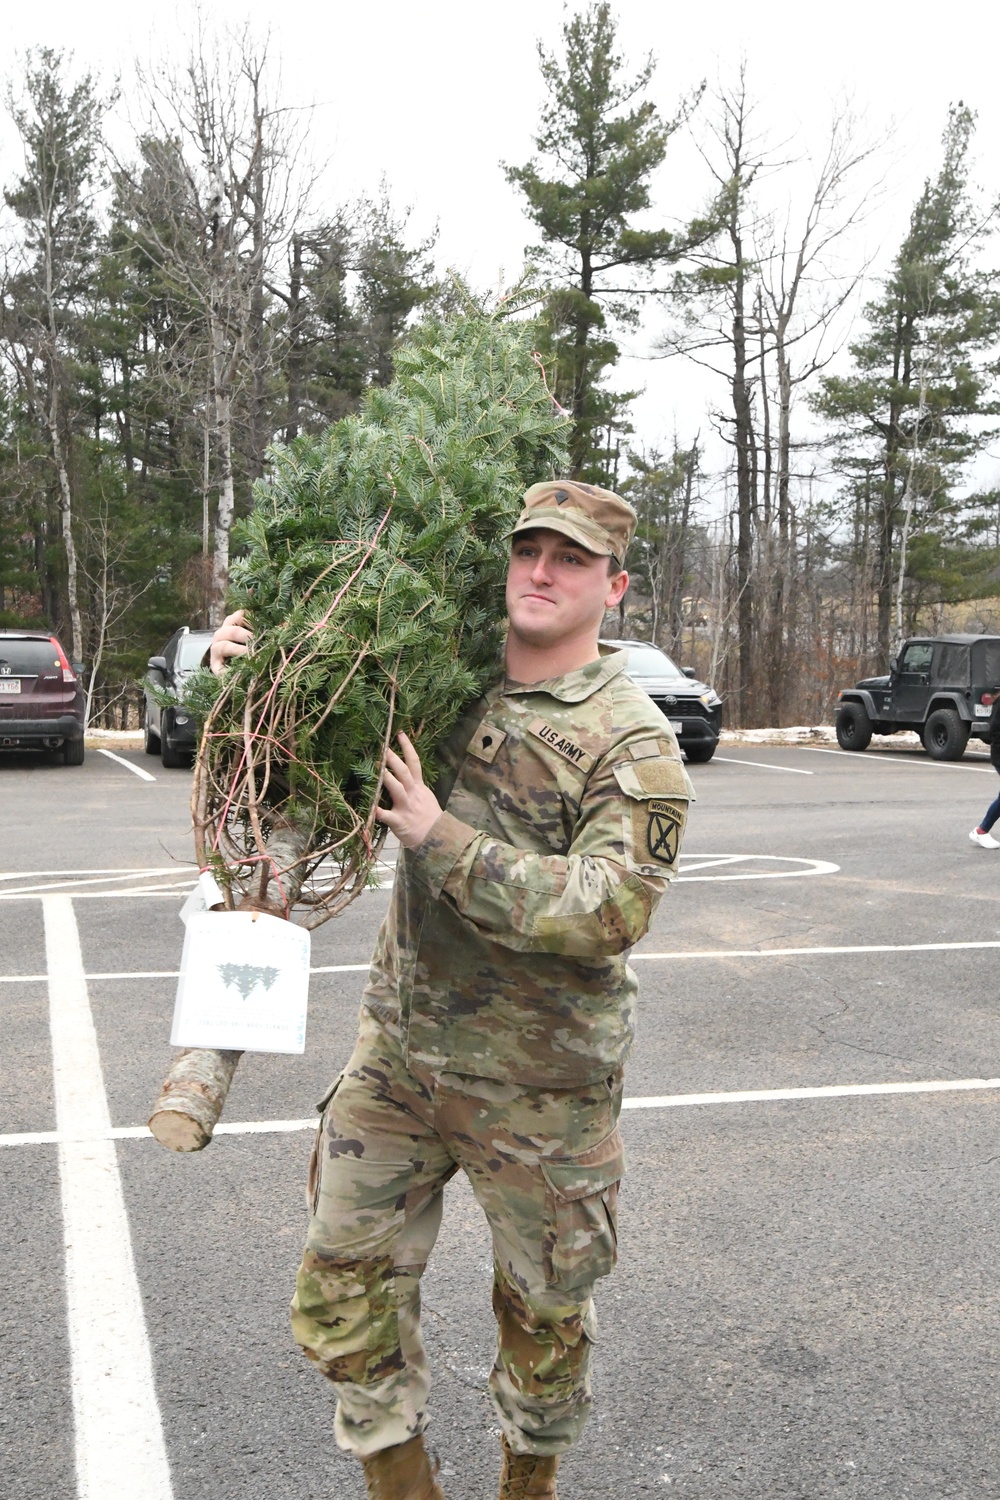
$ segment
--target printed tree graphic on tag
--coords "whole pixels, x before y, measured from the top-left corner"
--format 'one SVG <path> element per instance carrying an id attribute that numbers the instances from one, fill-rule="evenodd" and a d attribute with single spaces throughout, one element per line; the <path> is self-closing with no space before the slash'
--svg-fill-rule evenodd
<path id="1" fill-rule="evenodd" d="M 217 966 L 224 985 L 234 987 L 245 1001 L 257 984 L 261 985 L 265 991 L 270 989 L 280 972 L 277 968 L 243 964 L 228 963 Z"/>

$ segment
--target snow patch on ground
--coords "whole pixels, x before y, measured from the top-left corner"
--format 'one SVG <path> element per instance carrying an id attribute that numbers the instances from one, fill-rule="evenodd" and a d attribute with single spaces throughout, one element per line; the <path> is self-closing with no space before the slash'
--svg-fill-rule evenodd
<path id="1" fill-rule="evenodd" d="M 86 746 L 114 748 L 115 746 L 128 748 L 142 745 L 144 741 L 144 734 L 142 730 L 113 730 L 101 728 L 94 728 L 87 731 L 85 737 Z"/>
<path id="2" fill-rule="evenodd" d="M 722 731 L 721 744 L 802 744 L 833 745 L 837 743 L 834 726 L 794 726 L 783 728 L 739 729 Z M 896 747 L 916 746 L 921 743 L 916 732 L 904 731 L 891 736 L 873 735 L 872 746 L 878 748 L 892 745 Z"/>

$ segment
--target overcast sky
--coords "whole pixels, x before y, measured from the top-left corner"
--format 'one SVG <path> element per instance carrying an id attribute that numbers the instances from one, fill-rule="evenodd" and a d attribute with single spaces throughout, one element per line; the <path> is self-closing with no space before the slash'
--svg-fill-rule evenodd
<path id="1" fill-rule="evenodd" d="M 316 107 L 309 128 L 314 157 L 330 162 L 322 186 L 330 205 L 376 187 L 384 174 L 397 205 L 412 204 L 417 230 L 440 226 L 438 264 L 456 266 L 482 286 L 515 276 L 532 235 L 499 164 L 528 160 L 542 93 L 535 44 L 558 45 L 561 26 L 574 9 L 553 0 L 422 0 L 287 5 L 217 0 L 204 13 L 211 22 L 269 30 L 286 100 Z M 652 95 L 666 116 L 698 82 L 730 84 L 745 57 L 749 93 L 758 100 L 758 131 L 791 157 L 820 149 L 832 114 L 848 96 L 871 137 L 895 134 L 867 181 L 886 180 L 850 250 L 858 262 L 873 255 L 872 276 L 884 270 L 904 231 L 912 202 L 940 160 L 939 143 L 949 104 L 962 99 L 978 112 L 976 177 L 992 199 L 1000 193 L 1000 93 L 994 44 L 995 6 L 979 0 L 953 7 L 847 0 L 836 6 L 726 0 L 683 6 L 659 0 L 618 0 L 621 50 L 636 64 L 650 51 L 658 61 Z M 180 58 L 193 31 L 193 9 L 108 0 L 46 0 L 45 5 L 13 7 L 5 16 L 6 71 L 16 75 L 18 55 L 30 46 L 47 45 L 74 51 L 77 62 L 110 78 L 119 74 L 126 96 L 132 62 Z M 709 388 L 678 361 L 651 363 L 634 357 L 622 369 L 626 382 L 647 387 L 635 414 L 644 443 L 668 442 L 676 421 L 683 439 L 703 423 Z M 657 209 L 668 220 L 683 220 L 705 200 L 708 182 L 691 145 L 675 137 L 655 186 Z M 649 353 L 657 320 L 651 315 L 642 333 L 627 342 L 636 357 Z M 6 180 L 15 168 L 8 133 L 1 173 Z"/>

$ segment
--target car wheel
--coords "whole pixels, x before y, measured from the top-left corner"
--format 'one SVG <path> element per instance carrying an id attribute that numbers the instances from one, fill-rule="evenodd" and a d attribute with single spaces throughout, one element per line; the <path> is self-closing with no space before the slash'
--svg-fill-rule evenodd
<path id="1" fill-rule="evenodd" d="M 68 766 L 78 766 L 84 764 L 85 754 L 85 744 L 82 735 L 79 739 L 65 740 L 63 748 L 63 763 Z"/>
<path id="2" fill-rule="evenodd" d="M 685 750 L 685 754 L 688 761 L 694 763 L 705 763 L 711 760 L 714 755 L 717 748 L 717 744 L 713 744 L 690 747 Z"/>
<path id="3" fill-rule="evenodd" d="M 963 757 L 968 741 L 970 730 L 969 725 L 963 722 L 955 710 L 942 708 L 935 711 L 929 716 L 923 728 L 922 740 L 929 755 L 937 760 L 956 760 Z"/>
<path id="4" fill-rule="evenodd" d="M 870 743 L 874 726 L 862 704 L 851 702 L 840 707 L 836 717 L 836 737 L 841 748 L 848 751 L 864 751 Z"/>
<path id="5" fill-rule="evenodd" d="M 146 754 L 155 756 L 160 754 L 161 746 L 160 736 L 153 731 L 149 722 L 149 711 L 147 706 L 144 718 L 144 750 Z"/>

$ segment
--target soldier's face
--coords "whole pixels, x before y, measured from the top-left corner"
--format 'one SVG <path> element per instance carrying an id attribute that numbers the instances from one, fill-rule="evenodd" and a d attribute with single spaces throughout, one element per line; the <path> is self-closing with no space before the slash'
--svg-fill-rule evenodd
<path id="1" fill-rule="evenodd" d="M 569 638 L 584 636 L 599 629 L 605 610 L 616 606 L 627 588 L 628 574 L 621 572 L 611 579 L 608 574 L 608 558 L 590 552 L 559 533 L 540 528 L 513 538 L 506 590 L 506 601 L 511 631 L 528 645 L 549 646 Z"/>

